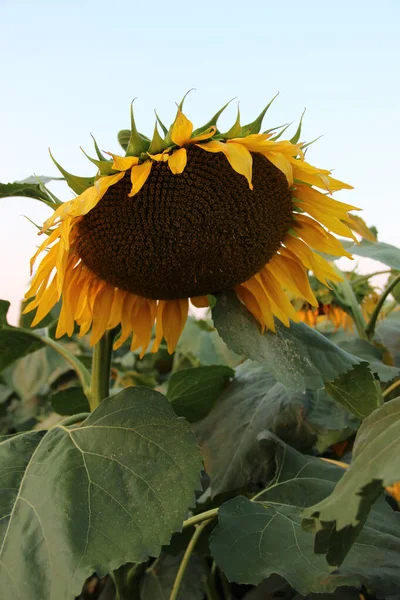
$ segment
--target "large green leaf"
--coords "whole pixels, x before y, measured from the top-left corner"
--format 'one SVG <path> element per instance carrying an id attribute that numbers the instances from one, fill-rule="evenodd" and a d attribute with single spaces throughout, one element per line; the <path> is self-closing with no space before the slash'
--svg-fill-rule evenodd
<path id="1" fill-rule="evenodd" d="M 172 556 L 164 553 L 154 566 L 154 567 L 147 570 L 142 581 L 140 592 L 140 600 L 167 600 L 170 596 L 173 586 L 182 558 L 182 552 L 178 556 Z M 196 555 L 192 555 L 186 568 L 184 576 L 182 580 L 177 600 L 203 600 L 204 596 L 204 583 L 206 576 L 206 566 L 204 560 Z"/>
<path id="2" fill-rule="evenodd" d="M 383 362 L 384 356 L 384 352 L 382 348 L 356 336 L 350 338 L 347 334 L 345 338 L 339 337 L 336 341 L 336 335 L 334 335 L 330 338 L 341 347 L 345 351 L 355 355 L 364 360 L 369 362 L 371 371 L 377 376 L 382 383 L 388 383 L 396 377 L 400 375 L 400 369 L 386 364 Z"/>
<path id="3" fill-rule="evenodd" d="M 83 412 L 89 412 L 90 410 L 88 401 L 82 389 L 78 386 L 73 386 L 63 389 L 51 395 L 49 399 L 52 407 L 55 412 L 61 415 L 72 415 Z"/>
<path id="4" fill-rule="evenodd" d="M 221 364 L 234 367 L 240 363 L 241 357 L 235 354 L 230 350 L 218 334 L 213 326 L 211 321 L 199 320 L 189 318 L 179 340 L 177 350 L 183 353 L 194 357 L 203 365 L 217 365 Z"/>
<path id="5" fill-rule="evenodd" d="M 353 540 L 365 522 L 373 504 L 381 492 L 382 488 L 400 480 L 400 463 L 398 459 L 400 452 L 400 398 L 396 398 L 381 407 L 364 420 L 358 432 L 353 449 L 352 462 L 333 492 L 326 498 L 304 511 L 304 518 L 313 520 L 316 537 L 316 548 L 319 553 L 327 553 L 328 562 L 333 565 L 339 564 L 343 561 L 351 546 Z"/>
<path id="6" fill-rule="evenodd" d="M 400 310 L 391 314 L 383 320 L 378 322 L 375 332 L 375 338 L 381 341 L 388 349 L 391 355 L 393 362 L 396 367 L 400 367 Z"/>
<path id="7" fill-rule="evenodd" d="M 235 351 L 261 363 L 281 383 L 290 390 L 303 392 L 307 389 L 315 390 L 323 388 L 326 384 L 334 382 L 344 374 L 352 371 L 354 366 L 364 362 L 357 357 L 346 352 L 315 330 L 302 323 L 292 323 L 289 328 L 276 321 L 276 333 L 269 331 L 261 334 L 259 325 L 233 292 L 218 294 L 213 313 L 214 323 L 223 340 Z M 350 408 L 357 417 L 367 415 L 379 405 L 380 398 L 374 383 L 373 375 L 366 366 L 353 373 L 351 379 L 352 387 L 346 391 L 353 395 L 353 402 L 345 402 L 346 408 Z M 364 393 L 360 395 L 356 374 L 361 374 Z M 335 399 L 341 402 L 341 395 L 335 394 Z"/>
<path id="8" fill-rule="evenodd" d="M 217 399 L 226 386 L 230 378 L 234 377 L 234 371 L 229 367 L 221 365 L 208 366 L 186 369 L 173 374 L 168 381 L 167 396 L 171 403 L 176 414 L 184 417 L 191 422 L 195 422 L 205 417 L 209 412 Z"/>
<path id="9" fill-rule="evenodd" d="M 0 457 L 2 468 L 0 530 L 0 597 L 14 597 L 20 600 L 70 600 L 78 594 L 85 578 L 95 571 L 100 576 L 127 562 L 141 562 L 160 553 L 162 545 L 167 545 L 173 532 L 179 530 L 190 506 L 194 505 L 194 491 L 198 489 L 201 458 L 189 424 L 175 416 L 168 400 L 158 392 L 145 388 L 128 388 L 119 394 L 106 400 L 78 427 L 55 426 L 51 430 L 19 435 L 1 440 Z"/>
<path id="10" fill-rule="evenodd" d="M 196 425 L 196 432 L 206 460 L 206 467 L 211 479 L 211 487 L 213 495 L 266 481 L 274 468 L 274 446 L 268 445 L 260 434 L 268 429 L 287 443 L 302 451 L 311 451 L 314 445 L 318 444 L 319 435 L 326 435 L 329 429 L 336 429 L 340 431 L 346 428 L 356 429 L 359 422 L 349 413 L 333 401 L 330 396 L 322 391 L 302 393 L 289 391 L 279 383 L 259 364 L 247 361 L 236 369 L 236 377 L 223 394 L 207 418 Z M 338 441 L 339 435 L 333 440 Z"/>
<path id="11" fill-rule="evenodd" d="M 219 511 L 219 524 L 213 531 L 211 542 L 211 551 L 217 563 L 231 581 L 256 585 L 273 573 L 281 574 L 300 594 L 331 592 L 340 586 L 365 586 L 387 594 L 400 588 L 400 573 L 398 567 L 400 559 L 400 515 L 393 512 L 383 500 L 375 505 L 366 524 L 341 567 L 332 571 L 323 556 L 314 553 L 314 537 L 301 527 L 301 509 L 328 495 L 342 474 L 344 470 L 316 458 L 305 456 L 275 440 L 276 447 L 276 475 L 270 486 L 254 502 L 240 496 L 222 505 Z"/>
<path id="12" fill-rule="evenodd" d="M 358 244 L 354 244 L 350 242 L 344 241 L 343 244 L 348 251 L 352 254 L 377 260 L 378 261 L 396 270 L 400 270 L 400 249 L 384 242 L 371 242 L 365 239 L 364 239 Z"/>
<path id="13" fill-rule="evenodd" d="M 60 377 L 71 371 L 71 377 L 74 376 L 71 366 L 65 359 L 65 358 L 47 346 L 46 346 L 19 359 L 5 370 L 2 375 L 6 383 L 17 393 L 21 400 L 27 400 L 38 394 L 44 395 L 49 393 L 51 385 Z"/>
<path id="14" fill-rule="evenodd" d="M 288 328 L 276 321 L 276 333 L 268 331 L 261 335 L 259 325 L 239 300 L 233 292 L 217 294 L 217 302 L 213 310 L 213 317 L 215 326 L 223 339 L 236 353 L 244 355 L 263 364 L 275 378 L 289 389 L 300 391 L 323 388 L 326 382 L 334 381 L 338 376 L 352 369 L 354 365 L 360 363 L 360 359 L 343 351 L 318 332 L 302 323 L 294 323 Z"/>
<path id="15" fill-rule="evenodd" d="M 55 351 L 69 363 L 71 368 L 75 370 L 85 392 L 88 389 L 90 381 L 90 374 L 83 364 L 66 346 L 62 345 L 46 335 L 41 335 L 36 331 L 14 327 L 7 324 L 6 316 L 9 305 L 9 302 L 0 300 L 0 372 L 17 360 L 22 358 L 41 348 L 48 347 Z"/>
<path id="16" fill-rule="evenodd" d="M 335 381 L 326 383 L 325 389 L 337 402 L 341 404 L 360 419 L 367 417 L 370 413 L 382 404 L 382 397 L 380 389 L 373 379 L 369 367 L 368 363 L 364 362 L 354 366 L 351 371 L 341 374 Z"/>

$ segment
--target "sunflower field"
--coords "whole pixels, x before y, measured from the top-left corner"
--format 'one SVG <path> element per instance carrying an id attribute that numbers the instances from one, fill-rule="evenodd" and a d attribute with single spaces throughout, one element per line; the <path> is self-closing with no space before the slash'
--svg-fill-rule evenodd
<path id="1" fill-rule="evenodd" d="M 206 123 L 196 128 L 184 112 L 184 98 L 178 105 L 174 122 L 167 127 L 157 114 L 153 135 L 140 134 L 131 106 L 129 129 L 118 132 L 119 152 L 103 152 L 95 139 L 90 177 L 74 176 L 52 157 L 73 198 L 62 203 L 51 190 L 50 176 L 0 184 L 0 198 L 27 196 L 48 206 L 49 216 L 43 224 L 36 224 L 40 239 L 31 263 L 31 277 L 17 327 L 7 322 L 8 300 L 0 300 L 0 600 L 303 600 L 400 600 L 400 249 L 383 242 L 356 212 L 363 208 L 340 202 L 340 190 L 353 188 L 307 160 L 318 151 L 318 143 L 302 141 L 302 121 L 292 134 L 287 126 L 263 126 L 270 102 L 253 122 L 243 125 L 239 115 L 226 133 L 217 128 L 223 107 Z M 358 257 L 373 259 L 376 268 L 367 274 L 359 272 Z M 354 258 L 352 270 L 340 270 L 337 259 Z M 379 274 L 383 285 L 373 285 Z"/>

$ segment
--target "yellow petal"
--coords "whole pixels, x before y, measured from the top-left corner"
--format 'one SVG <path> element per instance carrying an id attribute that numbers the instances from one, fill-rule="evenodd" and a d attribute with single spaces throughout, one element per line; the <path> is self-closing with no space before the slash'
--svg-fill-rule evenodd
<path id="1" fill-rule="evenodd" d="M 111 309 L 110 313 L 110 317 L 107 328 L 110 329 L 114 329 L 122 320 L 122 312 L 125 296 L 129 293 L 123 290 L 116 289 L 114 295 L 114 300 Z"/>
<path id="2" fill-rule="evenodd" d="M 95 182 L 95 187 L 97 190 L 100 200 L 111 186 L 118 182 L 124 177 L 125 173 L 121 172 L 113 175 L 101 177 Z"/>
<path id="3" fill-rule="evenodd" d="M 124 298 L 123 305 L 121 313 L 121 321 L 122 329 L 119 338 L 115 342 L 112 349 L 116 350 L 121 347 L 128 338 L 132 332 L 133 328 L 133 322 L 132 315 L 134 307 L 138 297 L 128 292 Z"/>
<path id="4" fill-rule="evenodd" d="M 250 189 L 253 189 L 252 180 L 252 157 L 248 149 L 240 143 L 233 143 L 229 141 L 226 143 L 214 140 L 207 143 L 198 145 L 198 147 L 206 151 L 214 153 L 220 152 L 224 153 L 233 169 L 240 174 L 245 176 L 249 184 Z"/>
<path id="5" fill-rule="evenodd" d="M 130 349 L 133 351 L 141 347 L 140 358 L 143 358 L 151 339 L 153 327 L 157 311 L 157 301 L 140 297 L 138 297 L 134 307 L 132 316 L 133 322 L 133 329 L 134 333 Z"/>
<path id="6" fill-rule="evenodd" d="M 303 264 L 309 269 L 312 270 L 317 279 L 329 288 L 331 287 L 328 282 L 328 280 L 335 281 L 340 281 L 342 280 L 327 261 L 319 255 L 315 253 L 303 242 L 299 239 L 292 236 L 288 236 L 285 239 L 285 247 L 281 249 L 281 253 L 295 259 L 300 259 Z"/>
<path id="7" fill-rule="evenodd" d="M 345 250 L 341 243 L 321 226 L 318 222 L 305 215 L 297 214 L 293 228 L 294 231 L 311 247 L 318 251 L 333 255 L 334 256 L 345 256 L 351 259 L 353 258 L 351 254 Z"/>
<path id="8" fill-rule="evenodd" d="M 150 173 L 152 165 L 152 161 L 145 161 L 140 165 L 132 167 L 131 172 L 131 177 L 132 187 L 131 191 L 127 196 L 132 197 L 138 193 L 145 183 Z"/>
<path id="9" fill-rule="evenodd" d="M 307 300 L 312 306 L 318 306 L 318 302 L 315 297 L 310 285 L 306 271 L 303 265 L 288 257 L 277 253 L 264 268 L 274 275 L 275 279 L 279 281 L 283 288 L 295 296 L 299 296 Z"/>
<path id="10" fill-rule="evenodd" d="M 239 299 L 245 306 L 246 308 L 259 323 L 261 326 L 261 334 L 265 331 L 266 326 L 265 321 L 263 317 L 263 311 L 260 306 L 258 301 L 248 288 L 243 285 L 239 285 L 235 287 L 235 292 Z M 267 310 L 265 303 L 264 304 L 264 311 Z"/>
<path id="11" fill-rule="evenodd" d="M 45 290 L 40 300 L 36 314 L 34 319 L 32 322 L 31 327 L 35 327 L 52 309 L 55 305 L 59 299 L 59 297 L 54 280 L 51 283 Z"/>
<path id="12" fill-rule="evenodd" d="M 260 273 L 261 280 L 268 294 L 271 305 L 272 311 L 277 318 L 288 327 L 290 324 L 289 319 L 297 323 L 298 319 L 297 314 L 282 288 L 280 284 L 268 269 L 263 269 Z"/>
<path id="13" fill-rule="evenodd" d="M 115 155 L 109 152 L 105 153 L 113 157 L 113 162 L 112 169 L 119 171 L 125 171 L 129 169 L 138 164 L 139 160 L 138 157 L 132 156 L 123 157 L 118 155 Z"/>
<path id="14" fill-rule="evenodd" d="M 211 127 L 201 134 L 197 136 L 190 139 L 189 142 L 191 144 L 208 139 L 212 137 L 216 132 L 216 128 L 215 126 L 211 126 Z"/>
<path id="15" fill-rule="evenodd" d="M 284 173 L 290 187 L 293 183 L 293 170 L 290 161 L 283 155 L 279 153 L 272 152 L 263 153 L 263 155 L 280 170 Z"/>
<path id="16" fill-rule="evenodd" d="M 185 168 L 187 163 L 187 153 L 185 148 L 181 148 L 171 153 L 173 154 L 168 155 L 168 164 L 170 169 L 173 174 L 181 174 Z"/>
<path id="17" fill-rule="evenodd" d="M 90 339 L 90 345 L 93 346 L 98 343 L 98 342 L 104 334 L 107 329 L 114 297 L 114 287 L 106 283 L 97 294 L 94 302 L 93 311 L 93 318 L 92 331 Z"/>
<path id="18" fill-rule="evenodd" d="M 193 131 L 193 125 L 182 112 L 178 107 L 178 113 L 175 121 L 172 127 L 171 136 L 172 141 L 179 146 L 183 146 L 189 142 L 191 135 Z"/>
<path id="19" fill-rule="evenodd" d="M 171 148 L 169 148 L 160 153 L 154 155 L 147 153 L 150 158 L 158 162 L 167 162 L 168 160 L 168 153 L 170 149 Z"/>
<path id="20" fill-rule="evenodd" d="M 344 220 L 349 226 L 353 230 L 364 238 L 372 242 L 376 242 L 377 241 L 376 237 L 368 227 L 363 219 L 357 215 L 352 215 L 348 214 Z"/>
<path id="21" fill-rule="evenodd" d="M 209 301 L 207 296 L 198 296 L 196 297 L 191 297 L 190 300 L 193 305 L 198 308 L 204 308 L 209 307 Z"/>
<path id="22" fill-rule="evenodd" d="M 270 330 L 275 331 L 275 326 L 273 317 L 273 313 L 269 295 L 262 284 L 260 278 L 256 275 L 242 284 L 242 286 L 248 289 L 256 300 L 262 315 L 262 320 L 266 326 Z"/>
<path id="23" fill-rule="evenodd" d="M 168 351 L 171 355 L 173 353 L 186 321 L 188 312 L 188 299 L 179 299 L 175 300 L 169 300 L 165 301 L 165 306 L 164 304 L 161 317 L 162 319 L 162 327 L 165 340 L 166 340 Z"/>

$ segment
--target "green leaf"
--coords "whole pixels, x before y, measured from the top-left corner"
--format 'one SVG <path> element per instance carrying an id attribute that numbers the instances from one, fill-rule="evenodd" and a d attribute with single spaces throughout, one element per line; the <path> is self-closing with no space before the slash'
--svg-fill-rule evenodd
<path id="1" fill-rule="evenodd" d="M 220 116 L 231 102 L 232 102 L 234 98 L 233 98 L 222 107 L 206 124 L 197 129 L 193 131 L 192 136 L 193 137 L 195 137 L 199 135 L 209 129 L 209 128 L 217 125 L 217 122 Z M 164 133 L 166 133 L 165 130 Z"/>
<path id="2" fill-rule="evenodd" d="M 375 339 L 379 339 L 388 349 L 391 355 L 393 362 L 396 367 L 400 367 L 400 312 L 394 312 L 382 321 L 378 321 L 375 332 Z"/>
<path id="3" fill-rule="evenodd" d="M 253 502 L 243 497 L 238 497 L 222 505 L 219 510 L 219 524 L 213 531 L 211 542 L 212 555 L 229 580 L 256 585 L 273 573 L 281 574 L 300 594 L 333 592 L 339 586 L 367 587 L 388 594 L 398 589 L 400 582 L 398 566 L 400 558 L 400 515 L 396 513 L 383 501 L 375 506 L 363 530 L 358 537 L 345 562 L 340 568 L 332 570 L 323 556 L 314 553 L 314 537 L 301 527 L 301 512 L 303 508 L 321 499 L 329 493 L 343 473 L 342 469 L 315 458 L 302 455 L 274 438 L 276 446 L 276 475 L 268 488 Z"/>
<path id="4" fill-rule="evenodd" d="M 131 128 L 129 140 L 126 150 L 126 156 L 139 156 L 142 152 L 146 152 L 148 150 L 150 143 L 146 138 L 139 133 L 136 127 L 133 110 L 133 101 L 130 108 L 131 124 Z"/>
<path id="5" fill-rule="evenodd" d="M 59 391 L 51 395 L 49 399 L 53 409 L 58 414 L 67 416 L 85 412 L 90 412 L 90 409 L 88 401 L 81 387 L 73 386 Z"/>
<path id="6" fill-rule="evenodd" d="M 49 151 L 50 155 L 54 163 L 57 167 L 64 177 L 68 185 L 75 193 L 79 195 L 85 191 L 85 190 L 94 185 L 95 177 L 84 177 L 76 176 L 66 171 L 54 158 L 50 150 Z"/>
<path id="7" fill-rule="evenodd" d="M 237 116 L 235 122 L 229 130 L 225 133 L 220 134 L 221 138 L 226 139 L 230 139 L 242 136 L 243 133 L 242 128 L 240 124 L 240 112 L 239 107 L 238 105 Z"/>
<path id="8" fill-rule="evenodd" d="M 182 558 L 182 552 L 178 555 L 173 557 L 164 553 L 154 566 L 155 567 L 147 569 L 143 579 L 140 591 L 140 600 L 165 600 L 169 598 Z M 207 571 L 205 563 L 203 559 L 196 555 L 192 555 L 186 568 L 182 581 L 177 600 L 203 600 L 204 596 L 204 582 L 206 578 Z"/>
<path id="9" fill-rule="evenodd" d="M 154 128 L 153 139 L 152 137 L 151 143 L 148 149 L 148 153 L 152 155 L 160 153 L 167 148 L 167 145 L 165 141 L 160 135 L 158 131 L 157 124 L 157 120 Z"/>
<path id="10" fill-rule="evenodd" d="M 39 336 L 35 337 L 30 333 L 17 328 L 4 328 L 0 330 L 0 371 L 4 370 L 4 369 L 18 359 L 43 347 L 45 343 Z"/>
<path id="11" fill-rule="evenodd" d="M 89 389 L 90 381 L 90 375 L 88 371 L 79 359 L 75 356 L 64 346 L 49 337 L 40 335 L 37 332 L 14 327 L 7 326 L 0 330 L 0 372 L 17 360 L 45 346 L 52 348 L 66 360 L 76 372 L 83 388 L 85 392 Z"/>
<path id="12" fill-rule="evenodd" d="M 126 151 L 127 150 L 131 134 L 130 130 L 120 130 L 118 133 L 117 138 L 118 136 L 118 141 L 123 149 Z"/>
<path id="13" fill-rule="evenodd" d="M 400 451 L 400 398 L 396 398 L 381 407 L 364 420 L 358 432 L 353 449 L 352 462 L 331 495 L 304 512 L 304 518 L 313 520 L 316 537 L 316 546 L 319 553 L 326 553 L 329 564 L 336 565 L 341 564 L 351 547 L 352 542 L 364 524 L 373 504 L 384 487 L 400 481 L 400 464 L 398 458 Z"/>
<path id="14" fill-rule="evenodd" d="M 180 529 L 189 509 L 194 503 L 194 491 L 198 489 L 201 458 L 189 424 L 175 416 L 168 400 L 158 392 L 145 388 L 128 388 L 112 398 L 107 399 L 78 427 L 55 426 L 50 430 L 3 438 L 0 445 L 0 457 L 3 475 L 1 479 L 0 580 L 0 598 L 14 596 L 20 600 L 69 600 L 78 595 L 85 579 L 94 572 L 100 577 L 127 562 L 142 562 L 160 553 L 162 545 L 167 545 L 173 532 Z"/>
<path id="15" fill-rule="evenodd" d="M 293 144 L 297 144 L 298 140 L 299 141 L 301 133 L 302 125 L 303 118 L 306 111 L 306 109 L 305 108 L 301 116 L 298 127 L 294 135 L 291 139 L 290 142 Z"/>
<path id="16" fill-rule="evenodd" d="M 186 369 L 172 374 L 168 382 L 167 396 L 171 403 L 175 413 L 179 416 L 185 417 L 190 422 L 195 422 L 205 418 L 212 408 L 215 402 L 226 386 L 229 380 L 234 377 L 234 372 L 230 367 L 219 365 L 215 366 L 206 366 Z"/>
<path id="17" fill-rule="evenodd" d="M 26 401 L 39 394 L 45 395 L 49 393 L 50 387 L 58 378 L 64 375 L 69 371 L 73 372 L 71 366 L 62 355 L 56 352 L 51 348 L 45 345 L 45 346 L 19 359 L 13 364 L 3 371 L 2 375 L 6 383 L 17 393 L 21 400 Z"/>
<path id="18" fill-rule="evenodd" d="M 348 339 L 348 333 L 345 339 L 339 339 L 336 343 L 344 350 L 359 357 L 360 358 L 369 362 L 371 371 L 379 378 L 382 383 L 388 383 L 400 374 L 400 369 L 383 363 L 384 353 L 382 349 L 367 341 L 356 337 Z M 335 341 L 335 336 L 333 336 L 333 341 Z"/>
<path id="19" fill-rule="evenodd" d="M 300 391 L 323 388 L 326 382 L 332 382 L 342 374 L 348 372 L 355 365 L 361 363 L 360 359 L 343 351 L 318 332 L 302 323 L 292 323 L 289 329 L 276 320 L 276 334 L 269 331 L 261 334 L 259 325 L 237 298 L 233 292 L 217 294 L 217 302 L 212 312 L 215 326 L 222 338 L 233 351 L 260 363 L 281 383 L 291 390 Z"/>
<path id="20" fill-rule="evenodd" d="M 197 358 L 200 363 L 204 365 L 214 365 L 221 364 L 233 367 L 238 365 L 242 358 L 230 350 L 218 334 L 210 321 L 189 318 L 186 324 L 178 343 L 178 351 Z"/>
<path id="21" fill-rule="evenodd" d="M 57 208 L 57 205 L 49 194 L 47 194 L 43 185 L 37 182 L 33 184 L 29 179 L 29 183 L 21 182 L 15 182 L 6 184 L 0 183 L 0 198 L 15 197 L 26 197 L 38 200 L 53 208 Z"/>
<path id="22" fill-rule="evenodd" d="M 253 122 L 246 125 L 242 127 L 242 131 L 246 134 L 244 135 L 258 134 L 260 131 L 264 117 L 271 105 L 279 94 L 279 91 L 266 106 L 259 115 Z"/>
<path id="23" fill-rule="evenodd" d="M 334 429 L 357 428 L 358 422 L 322 391 L 302 393 L 289 391 L 279 383 L 260 365 L 247 361 L 236 369 L 235 379 L 224 392 L 207 418 L 196 426 L 196 433 L 206 460 L 206 469 L 211 478 L 211 488 L 213 495 L 266 482 L 274 469 L 275 464 L 274 453 L 262 437 L 264 431 L 269 430 L 300 451 L 309 452 L 318 441 L 320 435 L 326 435 L 328 431 Z"/>
<path id="24" fill-rule="evenodd" d="M 344 246 L 350 253 L 376 260 L 396 270 L 400 270 L 400 249 L 392 245 L 381 242 L 371 242 L 365 239 L 364 239 L 358 244 L 354 244 L 351 242 L 341 240 Z"/>
<path id="25" fill-rule="evenodd" d="M 7 317 L 8 311 L 10 307 L 10 302 L 5 300 L 0 300 L 0 328 L 5 327 L 3 326 L 8 326 Z"/>
<path id="26" fill-rule="evenodd" d="M 341 374 L 335 381 L 326 383 L 325 389 L 337 402 L 341 404 L 351 412 L 359 419 L 365 418 L 382 404 L 382 394 L 376 385 L 369 369 L 368 363 L 364 362 L 354 366 L 352 370 L 346 373 Z"/>

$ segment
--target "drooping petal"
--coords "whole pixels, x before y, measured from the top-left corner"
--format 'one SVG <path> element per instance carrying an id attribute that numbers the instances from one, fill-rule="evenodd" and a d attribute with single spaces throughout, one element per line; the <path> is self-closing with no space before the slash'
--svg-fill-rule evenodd
<path id="1" fill-rule="evenodd" d="M 219 141 L 213 140 L 204 144 L 197 144 L 198 147 L 206 151 L 214 153 L 220 152 L 224 153 L 233 169 L 240 174 L 245 176 L 249 184 L 250 189 L 253 189 L 252 178 L 252 157 L 248 149 L 241 144 L 228 141 L 226 144 Z"/>
<path id="2" fill-rule="evenodd" d="M 209 139 L 215 135 L 216 131 L 216 126 L 212 126 L 205 131 L 197 136 L 190 138 L 189 143 L 191 144 L 195 143 Z"/>
<path id="3" fill-rule="evenodd" d="M 264 268 L 264 270 L 268 270 L 282 286 L 285 289 L 296 297 L 301 297 L 307 300 L 312 306 L 318 306 L 318 302 L 314 295 L 310 285 L 306 270 L 303 265 L 289 257 L 277 253 Z"/>
<path id="4" fill-rule="evenodd" d="M 193 131 L 193 125 L 189 119 L 184 115 L 182 111 L 178 107 L 178 113 L 175 121 L 172 127 L 171 138 L 174 143 L 179 146 L 183 146 L 189 142 L 191 135 Z"/>
<path id="5" fill-rule="evenodd" d="M 132 315 L 133 323 L 133 332 L 134 332 L 130 349 L 133 351 L 141 347 L 140 359 L 141 357 L 142 359 L 149 345 L 151 339 L 153 327 L 157 311 L 157 301 L 145 298 L 138 297 L 134 307 Z"/>
<path id="6" fill-rule="evenodd" d="M 168 155 L 168 164 L 170 169 L 173 174 L 181 174 L 184 170 L 186 166 L 187 162 L 187 152 L 185 148 L 181 148 L 171 153 L 173 154 Z"/>
<path id="7" fill-rule="evenodd" d="M 187 318 L 188 310 L 188 299 L 178 299 L 176 300 L 168 300 L 163 302 L 161 315 L 163 335 L 167 344 L 168 351 L 171 355 L 175 348 L 181 334 Z M 160 318 L 158 313 L 156 318 Z"/>
<path id="8" fill-rule="evenodd" d="M 283 154 L 272 152 L 263 153 L 263 155 L 271 162 L 281 171 L 283 172 L 288 182 L 290 187 L 293 183 L 293 170 L 290 162 Z"/>
<path id="9" fill-rule="evenodd" d="M 97 293 L 93 308 L 93 322 L 90 340 L 90 345 L 93 346 L 99 341 L 106 331 L 107 329 L 114 297 L 114 286 L 107 284 Z"/>
<path id="10" fill-rule="evenodd" d="M 114 342 L 113 349 L 116 350 L 121 347 L 128 338 L 132 332 L 134 326 L 132 317 L 135 303 L 139 297 L 132 294 L 127 293 L 124 298 L 123 302 L 123 306 L 121 312 L 121 325 L 122 327 L 120 337 Z"/>
<path id="11" fill-rule="evenodd" d="M 108 155 L 112 156 L 113 162 L 112 169 L 119 171 L 125 171 L 129 169 L 138 164 L 139 160 L 138 157 L 132 156 L 128 156 L 124 157 L 107 152 Z"/>
<path id="12" fill-rule="evenodd" d="M 272 310 L 274 314 L 281 322 L 287 326 L 290 326 L 289 318 L 296 323 L 298 320 L 297 314 L 285 293 L 279 283 L 268 269 L 263 269 L 260 273 L 260 277 L 265 289 L 267 290 L 271 305 Z"/>
<path id="13" fill-rule="evenodd" d="M 152 166 L 152 161 L 146 161 L 141 164 L 137 166 L 132 167 L 131 172 L 131 177 L 132 187 L 131 191 L 127 196 L 132 197 L 138 193 L 145 183 L 150 173 Z"/>
<path id="14" fill-rule="evenodd" d="M 268 330 L 275 331 L 275 326 L 273 316 L 273 312 L 268 291 L 264 287 L 258 274 L 251 278 L 242 284 L 242 286 L 249 290 L 252 294 L 256 301 L 262 316 L 261 324 L 264 323 Z"/>
<path id="15" fill-rule="evenodd" d="M 336 256 L 345 256 L 352 259 L 352 255 L 348 253 L 339 241 L 322 227 L 318 222 L 303 214 L 297 214 L 293 228 L 293 229 L 306 243 L 315 250 Z"/>

